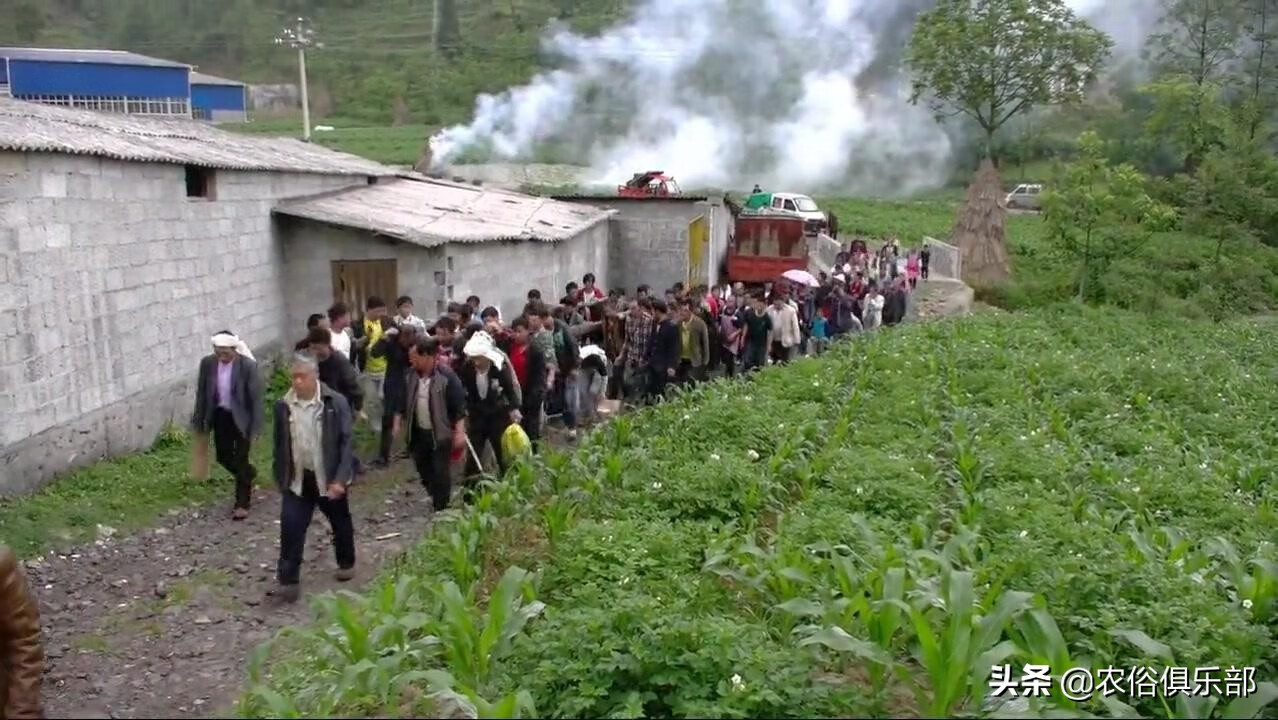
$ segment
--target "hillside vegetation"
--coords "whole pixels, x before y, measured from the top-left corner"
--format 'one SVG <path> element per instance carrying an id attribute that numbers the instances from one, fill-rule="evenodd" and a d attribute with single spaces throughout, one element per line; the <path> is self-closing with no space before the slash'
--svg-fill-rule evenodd
<path id="1" fill-rule="evenodd" d="M 997 715 L 987 696 L 990 663 L 1110 666 L 1255 666 L 1259 692 L 1223 711 L 1225 717 L 1246 717 L 1274 696 L 1278 577 L 1272 530 L 1278 520 L 1278 456 L 1265 434 L 1277 398 L 1274 328 L 1260 322 L 1153 321 L 1141 314 L 1063 306 L 1036 313 L 973 317 L 862 337 L 821 358 L 764 371 L 756 379 L 717 382 L 592 434 L 577 453 L 518 468 L 473 507 L 445 514 L 429 538 L 367 594 L 325 597 L 315 627 L 285 638 L 259 664 L 242 712 L 254 716 L 455 716 L 456 704 L 478 706 L 480 717 L 826 717 Z M 1029 700 L 1033 711 L 1138 709 L 1143 717 L 1209 717 L 1214 702 L 1194 697 L 1132 698 L 1124 691 L 1103 701 Z"/>

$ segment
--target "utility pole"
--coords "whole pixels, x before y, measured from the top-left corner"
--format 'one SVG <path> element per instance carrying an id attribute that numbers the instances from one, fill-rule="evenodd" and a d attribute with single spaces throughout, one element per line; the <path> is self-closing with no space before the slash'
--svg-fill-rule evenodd
<path id="1" fill-rule="evenodd" d="M 311 135 L 311 129 L 305 53 L 308 48 L 322 48 L 323 44 L 315 41 L 315 32 L 307 18 L 298 17 L 294 26 L 283 28 L 280 35 L 275 38 L 275 44 L 280 45 L 287 45 L 297 50 L 300 81 L 300 92 L 303 116 L 303 139 L 309 142 Z"/>

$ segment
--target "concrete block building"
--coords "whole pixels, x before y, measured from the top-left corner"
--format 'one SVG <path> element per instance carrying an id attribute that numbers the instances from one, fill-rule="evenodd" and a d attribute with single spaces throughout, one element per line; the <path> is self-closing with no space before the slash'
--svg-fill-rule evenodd
<path id="1" fill-rule="evenodd" d="M 167 423 L 188 421 L 197 359 L 209 352 L 208 337 L 219 329 L 232 329 L 264 357 L 297 334 L 288 324 L 283 252 L 275 234 L 270 210 L 281 199 L 368 184 L 396 174 L 392 168 L 295 140 L 238 136 L 201 123 L 92 112 L 0 99 L 0 401 L 5 421 L 0 424 L 0 495 L 32 490 L 60 471 L 109 455 L 147 448 Z M 327 286 L 328 276 L 312 280 Z"/>
<path id="2" fill-rule="evenodd" d="M 731 214 L 720 198 L 697 196 L 630 198 L 612 196 L 572 195 L 555 198 L 563 201 L 611 210 L 609 235 L 610 251 L 609 287 L 617 287 L 632 291 L 642 283 L 659 292 L 680 280 L 688 285 L 705 284 L 709 286 L 719 283 L 724 275 L 720 263 L 726 255 L 733 222 Z"/>
<path id="3" fill-rule="evenodd" d="M 391 301 L 402 293 L 411 295 L 422 317 L 438 317 L 450 303 L 477 294 L 484 305 L 496 305 L 507 319 L 521 313 L 529 287 L 555 294 L 590 271 L 605 288 L 610 281 L 610 210 L 447 181 L 403 178 L 280 203 L 275 210 L 281 226 L 286 284 L 290 288 L 288 318 L 299 334 L 308 314 L 330 302 L 334 293 L 353 307 L 361 307 L 366 296 L 377 295 Z M 306 279 L 332 275 L 334 291 Z"/>
<path id="4" fill-rule="evenodd" d="M 213 122 L 244 122 L 248 121 L 247 110 L 247 89 L 244 83 L 193 71 L 190 75 L 190 100 L 192 115 L 195 119 L 206 120 Z"/>

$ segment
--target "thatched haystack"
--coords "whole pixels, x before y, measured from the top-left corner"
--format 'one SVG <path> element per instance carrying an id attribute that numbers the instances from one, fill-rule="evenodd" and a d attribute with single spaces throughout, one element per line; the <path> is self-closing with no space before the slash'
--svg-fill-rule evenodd
<path id="1" fill-rule="evenodd" d="M 965 202 L 961 207 L 949 241 L 960 250 L 962 279 L 971 287 L 989 287 L 1007 280 L 1010 275 L 1010 263 L 1006 245 L 1004 193 L 999 173 L 992 160 L 986 159 L 982 163 L 968 188 Z"/>
<path id="2" fill-rule="evenodd" d="M 424 145 L 419 159 L 413 167 L 413 170 L 422 174 L 430 174 L 432 171 L 432 164 L 433 158 L 431 148 L 430 138 L 428 137 Z"/>

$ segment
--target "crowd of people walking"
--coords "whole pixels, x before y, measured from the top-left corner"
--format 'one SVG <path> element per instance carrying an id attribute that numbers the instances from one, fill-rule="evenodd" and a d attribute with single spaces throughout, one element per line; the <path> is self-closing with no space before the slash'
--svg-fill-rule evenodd
<path id="1" fill-rule="evenodd" d="M 311 316 L 290 364 L 291 387 L 272 409 L 273 480 L 284 496 L 280 520 L 279 594 L 288 600 L 297 598 L 306 531 L 316 509 L 326 516 L 333 530 L 339 580 L 352 578 L 356 550 L 347 493 L 351 484 L 367 470 L 384 467 L 399 457 L 410 458 L 436 511 L 450 506 L 454 466 L 464 463 L 462 498 L 470 499 L 483 472 L 481 457 L 490 448 L 502 473 L 510 460 L 501 448 L 508 428 L 517 424 L 537 452 L 548 422 L 556 423 L 570 442 L 580 427 L 597 422 L 604 400 L 631 405 L 659 402 L 677 387 L 694 385 L 717 376 L 734 376 L 822 351 L 839 338 L 902 322 L 917 279 L 928 276 L 928 249 L 903 254 L 893 240 L 873 254 L 858 240 L 837 257 L 835 272 L 797 282 L 783 278 L 748 292 L 742 285 L 687 287 L 679 282 L 659 295 L 643 284 L 631 294 L 600 288 L 591 273 L 567 285 L 557 301 L 546 301 L 540 289 L 530 289 L 521 314 L 509 319 L 474 295 L 430 323 L 417 316 L 411 296 L 396 298 L 392 309 L 381 297 L 368 297 L 357 315 L 342 302 Z M 247 518 L 257 469 L 250 464 L 249 447 L 266 428 L 264 385 L 251 351 L 230 331 L 212 336 L 213 353 L 201 361 L 192 428 L 211 437 L 216 459 L 235 479 L 234 519 Z M 374 455 L 358 458 L 353 440 L 356 423 L 367 423 L 379 436 Z"/>

